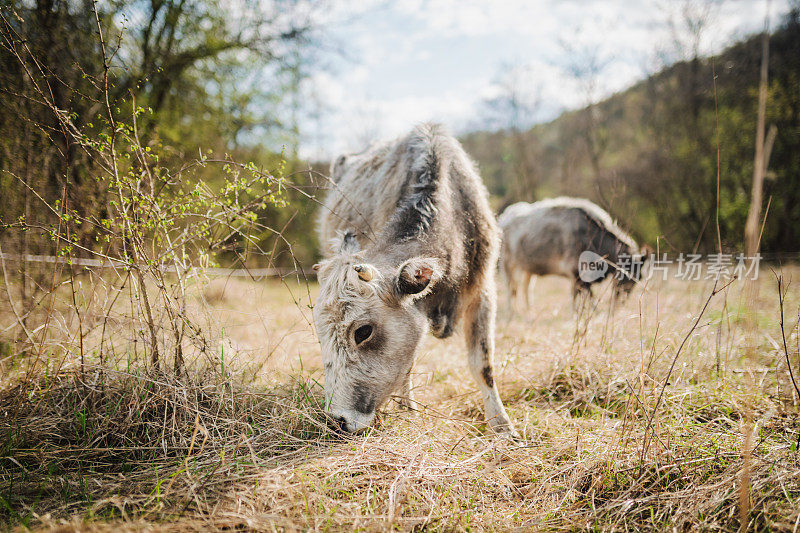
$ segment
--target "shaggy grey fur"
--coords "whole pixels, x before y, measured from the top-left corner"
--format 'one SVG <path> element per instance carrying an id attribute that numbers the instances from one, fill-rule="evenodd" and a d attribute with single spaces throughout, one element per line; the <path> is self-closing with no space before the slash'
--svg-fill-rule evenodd
<path id="1" fill-rule="evenodd" d="M 628 292 L 640 277 L 645 257 L 640 254 L 635 241 L 615 223 L 607 212 L 587 199 L 560 197 L 530 204 L 523 202 L 510 205 L 497 219 L 503 232 L 502 263 L 509 287 L 510 300 L 514 300 L 518 290 L 523 292 L 527 303 L 528 286 L 532 275 L 552 274 L 570 278 L 574 284 L 573 297 L 583 294 L 591 296 L 591 284 L 613 275 L 616 295 L 621 291 Z M 579 275 L 579 258 L 581 253 L 588 250 L 595 253 L 605 259 L 610 265 L 605 275 L 591 282 L 583 281 Z M 622 269 L 622 276 L 614 276 L 618 269 Z"/>
<path id="2" fill-rule="evenodd" d="M 410 404 L 410 374 L 420 342 L 426 330 L 441 338 L 451 335 L 459 321 L 463 321 L 470 369 L 481 390 L 490 426 L 499 431 L 513 431 L 494 382 L 493 362 L 496 297 L 494 274 L 499 245 L 499 232 L 487 201 L 487 192 L 473 165 L 458 142 L 438 125 L 422 124 L 400 139 L 372 146 L 361 153 L 337 157 L 331 170 L 334 187 L 325 199 L 319 223 L 320 243 L 330 243 L 326 260 L 319 265 L 320 294 L 313 311 L 325 367 L 326 409 L 347 430 L 354 431 L 369 425 L 376 409 L 396 391 L 401 390 L 406 404 Z M 363 248 L 352 246 L 355 239 Z"/>

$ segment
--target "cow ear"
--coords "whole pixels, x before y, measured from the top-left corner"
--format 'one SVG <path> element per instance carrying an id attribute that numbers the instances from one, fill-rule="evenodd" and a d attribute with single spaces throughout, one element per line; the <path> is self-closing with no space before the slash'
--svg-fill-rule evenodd
<path id="1" fill-rule="evenodd" d="M 435 258 L 417 257 L 404 262 L 400 267 L 394 283 L 396 294 L 401 297 L 410 296 L 414 298 L 418 298 L 423 296 L 428 293 L 435 284 L 441 277 L 442 273 L 439 263 Z"/>
<path id="2" fill-rule="evenodd" d="M 324 260 L 320 262 L 313 265 L 312 268 L 313 272 L 315 273 L 318 280 L 320 280 L 324 273 L 328 264 L 329 264 L 329 260 Z"/>

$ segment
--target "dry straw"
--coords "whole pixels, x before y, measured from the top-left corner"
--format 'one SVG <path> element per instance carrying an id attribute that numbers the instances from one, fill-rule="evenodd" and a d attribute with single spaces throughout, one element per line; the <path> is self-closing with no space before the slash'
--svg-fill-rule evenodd
<path id="1" fill-rule="evenodd" d="M 741 389 L 746 373 L 732 363 L 721 376 L 715 372 L 716 320 L 727 320 L 713 302 L 686 344 L 667 384 L 668 369 L 698 314 L 686 313 L 684 286 L 661 286 L 659 329 L 652 328 L 651 296 L 619 306 L 612 339 L 591 322 L 582 349 L 565 357 L 574 339 L 569 299 L 556 288 L 541 296 L 542 307 L 528 312 L 529 319 L 512 318 L 499 334 L 498 347 L 506 355 L 498 381 L 524 439 L 520 444 L 492 437 L 481 423 L 480 402 L 452 354 L 457 345 L 429 343 L 418 367 L 420 412 L 406 413 L 388 405 L 375 428 L 354 437 L 329 431 L 321 412 L 321 390 L 312 348 L 302 349 L 310 367 L 273 385 L 243 384 L 238 373 L 196 369 L 182 376 L 89 369 L 52 376 L 5 392 L 1 401 L 4 452 L 0 472 L 0 494 L 6 503 L 6 517 L 12 524 L 55 525 L 102 530 L 153 527 L 168 530 L 203 530 L 224 528 L 306 530 L 443 530 L 664 529 L 739 529 L 742 423 L 749 408 L 754 420 L 749 472 L 750 529 L 792 530 L 798 519 L 800 465 L 793 447 L 798 435 L 796 400 L 784 361 L 796 362 L 796 351 L 770 345 L 769 338 L 780 339 L 780 328 L 765 329 L 752 379 L 758 391 Z M 657 338 L 646 338 L 644 353 L 630 336 L 640 320 L 644 331 L 659 331 Z M 247 284 L 232 284 L 233 300 L 219 295 L 219 305 L 235 309 Z M 250 288 L 256 305 L 281 297 L 279 291 Z M 551 333 L 546 343 L 529 334 L 530 322 Z M 699 311 L 710 287 L 691 287 Z M 787 347 L 797 338 L 796 326 L 786 328 Z M 555 317 L 545 314 L 548 302 L 559 309 Z M 741 327 L 724 334 L 743 339 Z"/>

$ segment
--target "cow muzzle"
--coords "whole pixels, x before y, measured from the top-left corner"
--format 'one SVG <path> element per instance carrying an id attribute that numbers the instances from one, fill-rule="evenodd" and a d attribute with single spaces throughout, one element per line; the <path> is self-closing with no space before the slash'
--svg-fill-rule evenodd
<path id="1" fill-rule="evenodd" d="M 334 429 L 350 433 L 358 433 L 364 431 L 369 427 L 375 416 L 374 412 L 368 414 L 364 414 L 354 410 L 331 409 L 327 414 L 327 419 L 328 425 Z"/>

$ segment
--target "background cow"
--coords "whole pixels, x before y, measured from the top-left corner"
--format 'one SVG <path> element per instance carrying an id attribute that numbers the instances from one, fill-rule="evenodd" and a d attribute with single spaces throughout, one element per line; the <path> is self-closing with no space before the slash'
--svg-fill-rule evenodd
<path id="1" fill-rule="evenodd" d="M 597 205 L 585 199 L 561 197 L 532 203 L 521 202 L 509 205 L 497 219 L 503 232 L 502 263 L 509 287 L 509 303 L 515 301 L 518 291 L 522 291 L 528 306 L 528 287 L 532 276 L 553 274 L 573 279 L 573 298 L 582 295 L 591 296 L 591 285 L 612 275 L 616 297 L 622 290 L 627 293 L 640 278 L 645 256 L 640 254 L 635 241 L 614 223 L 609 214 Z M 585 268 L 581 272 L 581 259 Z"/>
<path id="2" fill-rule="evenodd" d="M 358 154 L 338 157 L 332 166 L 333 188 L 325 200 L 320 221 L 320 242 L 334 242 L 329 257 L 318 266 L 320 294 L 313 312 L 324 361 L 326 408 L 330 416 L 349 432 L 369 426 L 377 408 L 399 389 L 408 402 L 411 395 L 410 375 L 419 344 L 428 328 L 438 338 L 451 336 L 459 319 L 463 321 L 470 369 L 482 392 L 488 424 L 496 431 L 513 431 L 494 382 L 493 362 L 496 297 L 494 274 L 499 246 L 499 232 L 488 204 L 486 190 L 473 165 L 457 141 L 437 125 L 422 124 L 398 140 L 374 146 Z"/>

